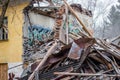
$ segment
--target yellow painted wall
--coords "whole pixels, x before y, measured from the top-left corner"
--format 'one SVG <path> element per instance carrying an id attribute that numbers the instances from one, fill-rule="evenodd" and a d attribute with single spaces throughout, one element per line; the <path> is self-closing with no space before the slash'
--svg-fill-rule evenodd
<path id="1" fill-rule="evenodd" d="M 9 7 L 7 10 L 6 16 L 8 17 L 8 35 L 9 33 L 8 38 L 9 36 L 8 41 L 0 41 L 0 63 L 13 62 L 20 62 L 22 61 L 22 57 L 21 56 L 23 51 L 22 48 L 23 48 L 22 45 L 22 27 L 24 19 L 23 16 L 23 10 L 28 4 L 29 3 L 24 3 L 13 7 Z"/>

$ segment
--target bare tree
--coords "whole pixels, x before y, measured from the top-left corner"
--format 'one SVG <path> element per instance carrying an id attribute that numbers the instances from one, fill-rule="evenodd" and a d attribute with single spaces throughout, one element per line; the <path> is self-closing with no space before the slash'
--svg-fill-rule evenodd
<path id="1" fill-rule="evenodd" d="M 3 26 L 3 22 L 7 8 L 8 8 L 8 3 L 9 5 L 10 0 L 0 0 L 0 2 L 2 6 L 2 11 L 0 17 L 0 28 L 4 27 Z"/>

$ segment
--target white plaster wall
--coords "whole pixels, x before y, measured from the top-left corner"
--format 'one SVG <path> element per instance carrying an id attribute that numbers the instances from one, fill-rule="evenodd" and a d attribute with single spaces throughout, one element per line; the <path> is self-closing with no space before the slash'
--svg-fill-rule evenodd
<path id="1" fill-rule="evenodd" d="M 33 12 L 29 12 L 30 22 L 31 20 L 32 25 L 40 25 L 48 28 L 49 27 L 51 29 L 53 29 L 55 22 L 56 21 L 52 18 L 38 14 L 37 14 Z M 29 21 L 27 16 L 23 16 L 26 17 L 24 19 L 25 21 L 24 22 L 23 29 L 24 37 L 28 37 L 28 26 L 30 26 Z"/>
<path id="2" fill-rule="evenodd" d="M 29 13 L 32 24 L 34 24 L 43 26 L 53 28 L 54 24 L 54 19 L 49 17 L 38 14 L 31 12 Z"/>

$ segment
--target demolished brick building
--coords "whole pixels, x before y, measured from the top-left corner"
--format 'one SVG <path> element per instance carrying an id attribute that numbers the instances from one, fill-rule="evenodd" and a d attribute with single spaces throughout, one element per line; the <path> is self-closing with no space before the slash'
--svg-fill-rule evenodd
<path id="1" fill-rule="evenodd" d="M 119 48 L 114 45 L 112 45 L 103 40 L 93 38 L 92 34 L 93 32 L 89 29 L 92 23 L 92 12 L 83 8 L 82 8 L 80 4 L 72 4 L 69 6 L 64 0 L 65 4 L 60 6 L 55 6 L 50 4 L 49 7 L 43 6 L 36 7 L 30 4 L 29 6 L 24 9 L 25 19 L 25 21 L 23 29 L 24 34 L 23 35 L 23 44 L 24 52 L 23 56 L 24 70 L 22 76 L 21 74 L 21 79 L 24 80 L 90 80 L 94 80 L 98 79 L 103 80 L 105 77 L 107 80 L 113 78 L 118 79 L 119 75 L 119 69 L 118 65 L 120 65 L 119 61 L 120 57 Z M 34 4 L 36 3 L 31 3 Z"/>

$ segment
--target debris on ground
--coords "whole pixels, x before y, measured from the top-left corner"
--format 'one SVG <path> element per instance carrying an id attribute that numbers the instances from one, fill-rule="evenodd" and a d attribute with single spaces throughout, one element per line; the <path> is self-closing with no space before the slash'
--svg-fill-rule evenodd
<path id="1" fill-rule="evenodd" d="M 65 5 L 59 8 L 56 13 L 54 32 L 53 39 L 49 40 L 45 42 L 35 41 L 38 42 L 37 45 L 35 45 L 39 51 L 34 54 L 34 52 L 32 52 L 33 47 L 26 48 L 26 49 L 30 56 L 29 59 L 27 57 L 27 60 L 29 60 L 33 63 L 29 64 L 27 68 L 25 68 L 21 76 L 21 80 L 119 80 L 120 74 L 120 48 L 119 44 L 114 44 L 114 41 L 119 38 L 120 37 L 118 37 L 114 39 L 109 42 L 108 41 L 96 38 L 93 37 L 92 33 L 81 20 L 76 14 L 74 10 L 77 6 L 77 9 L 78 11 L 91 17 L 92 15 L 92 13 L 82 8 L 81 5 L 77 4 L 73 4 L 70 6 L 69 7 L 68 3 L 64 0 Z M 67 23 L 66 20 L 63 15 L 66 11 L 65 12 L 67 6 L 67 8 L 69 13 L 71 13 L 81 26 L 82 30 L 79 30 L 77 34 L 73 32 L 69 33 L 69 35 L 68 35 L 71 40 L 67 45 L 65 40 L 61 41 L 60 38 L 61 33 L 60 32 L 61 28 L 65 22 L 66 23 Z"/>

